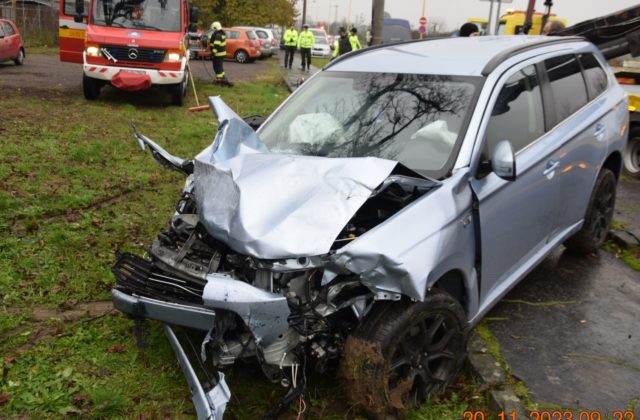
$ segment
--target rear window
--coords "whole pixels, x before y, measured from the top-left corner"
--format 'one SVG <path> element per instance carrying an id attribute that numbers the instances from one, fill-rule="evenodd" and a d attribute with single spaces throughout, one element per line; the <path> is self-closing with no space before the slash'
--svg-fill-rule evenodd
<path id="1" fill-rule="evenodd" d="M 588 102 L 587 92 L 581 69 L 575 56 L 573 55 L 564 55 L 545 60 L 545 66 L 547 70 L 554 102 L 556 117 L 556 122 L 558 123 L 570 116 Z"/>
<path id="2" fill-rule="evenodd" d="M 590 98 L 592 99 L 598 96 L 607 89 L 608 83 L 608 78 L 603 68 L 593 54 L 582 54 L 578 56 L 583 69 Z"/>
<path id="3" fill-rule="evenodd" d="M 2 22 L 2 25 L 4 29 L 5 34 L 9 36 L 12 35 L 13 35 L 16 33 L 12 26 L 12 25 L 7 22 Z"/>
<path id="4" fill-rule="evenodd" d="M 68 16 L 76 16 L 75 0 L 65 0 L 64 3 L 64 14 Z M 88 15 L 89 7 L 89 0 L 85 0 L 84 3 L 84 11 L 83 16 L 87 16 Z"/>
<path id="5" fill-rule="evenodd" d="M 0 36 L 4 36 L 4 31 L 2 25 L 0 25 Z"/>
<path id="6" fill-rule="evenodd" d="M 260 39 L 268 39 L 268 34 L 266 32 L 262 31 L 255 31 L 255 32 Z"/>
<path id="7" fill-rule="evenodd" d="M 256 34 L 252 31 L 247 31 L 246 34 L 248 39 L 253 40 L 257 39 L 256 38 Z"/>

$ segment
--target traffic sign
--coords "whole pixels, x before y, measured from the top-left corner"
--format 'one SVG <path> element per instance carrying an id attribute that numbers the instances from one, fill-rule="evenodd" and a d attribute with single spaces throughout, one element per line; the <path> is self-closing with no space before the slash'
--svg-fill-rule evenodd
<path id="1" fill-rule="evenodd" d="M 422 25 L 418 28 L 419 33 L 424 34 L 426 31 L 426 26 Z"/>
<path id="2" fill-rule="evenodd" d="M 424 17 L 420 17 L 419 21 L 420 25 L 424 26 L 425 24 L 426 26 L 427 21 L 426 17 L 422 16 Z"/>

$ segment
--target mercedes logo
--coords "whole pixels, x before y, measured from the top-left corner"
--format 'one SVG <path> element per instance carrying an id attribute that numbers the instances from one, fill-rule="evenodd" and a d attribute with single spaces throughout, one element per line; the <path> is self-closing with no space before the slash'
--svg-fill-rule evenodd
<path id="1" fill-rule="evenodd" d="M 132 48 L 128 50 L 128 58 L 132 60 L 136 60 L 138 57 L 138 50 L 134 48 Z"/>

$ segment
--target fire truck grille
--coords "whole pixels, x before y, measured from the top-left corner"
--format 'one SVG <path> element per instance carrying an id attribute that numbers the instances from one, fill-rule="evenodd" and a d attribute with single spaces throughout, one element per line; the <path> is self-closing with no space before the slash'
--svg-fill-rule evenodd
<path id="1" fill-rule="evenodd" d="M 102 45 L 101 48 L 105 48 L 115 59 L 125 61 L 159 63 L 163 61 L 167 50 L 161 49 L 138 48 L 134 47 L 120 46 Z"/>
<path id="2" fill-rule="evenodd" d="M 205 281 L 191 278 L 166 271 L 160 267 L 155 262 L 144 259 L 129 253 L 125 253 L 119 257 L 112 270 L 116 278 L 116 288 L 126 292 L 157 299 L 179 303 L 193 303 L 202 304 L 202 296 Z"/>

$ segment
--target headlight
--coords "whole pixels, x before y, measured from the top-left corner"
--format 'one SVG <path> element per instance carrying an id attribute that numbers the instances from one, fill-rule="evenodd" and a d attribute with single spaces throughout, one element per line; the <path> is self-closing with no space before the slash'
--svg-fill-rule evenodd
<path id="1" fill-rule="evenodd" d="M 86 48 L 86 53 L 88 56 L 97 57 L 101 56 L 101 53 L 99 47 L 96 45 L 88 45 Z"/>
<path id="2" fill-rule="evenodd" d="M 166 55 L 164 61 L 167 62 L 180 62 L 183 56 L 184 55 L 180 52 L 175 50 L 170 50 Z"/>

